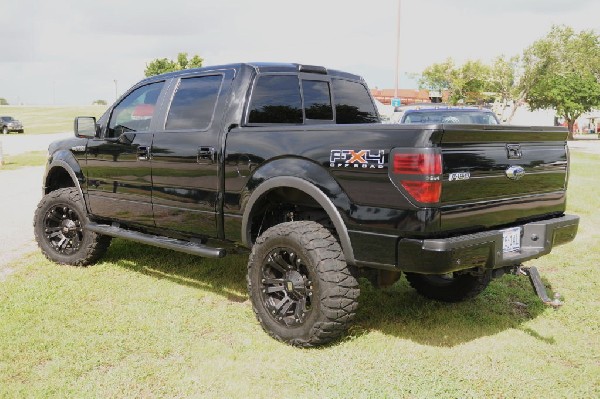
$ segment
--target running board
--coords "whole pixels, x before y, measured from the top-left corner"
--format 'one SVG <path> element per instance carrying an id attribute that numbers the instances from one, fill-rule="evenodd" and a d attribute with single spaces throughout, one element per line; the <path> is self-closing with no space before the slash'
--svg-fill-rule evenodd
<path id="1" fill-rule="evenodd" d="M 109 236 L 116 237 L 154 246 L 200 256 L 214 258 L 223 258 L 226 254 L 225 248 L 215 248 L 192 242 L 147 234 L 135 231 L 124 229 L 120 227 L 109 225 L 99 224 L 92 222 L 88 222 L 85 228 L 96 233 Z"/>

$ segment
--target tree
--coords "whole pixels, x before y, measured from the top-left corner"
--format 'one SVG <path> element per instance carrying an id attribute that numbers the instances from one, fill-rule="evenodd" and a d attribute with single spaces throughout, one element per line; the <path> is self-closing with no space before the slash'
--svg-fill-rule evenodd
<path id="1" fill-rule="evenodd" d="M 455 104 L 460 102 L 469 103 L 481 103 L 485 96 L 484 92 L 486 87 L 486 83 L 490 72 L 490 68 L 479 60 L 474 61 L 470 60 L 458 68 L 452 59 L 448 58 L 447 60 L 441 63 L 436 63 L 431 65 L 424 70 L 419 81 L 419 86 L 430 90 L 441 91 L 448 90 L 450 103 Z"/>
<path id="2" fill-rule="evenodd" d="M 525 95 L 525 99 L 532 110 L 543 109 L 555 109 L 558 115 L 566 120 L 569 131 L 569 139 L 573 139 L 573 127 L 576 119 L 582 114 L 600 106 L 600 37 L 592 31 L 583 31 L 576 34 L 572 28 L 563 26 L 553 26 L 547 36 L 535 42 L 523 52 L 524 73 L 521 83 L 521 89 Z"/>
<path id="3" fill-rule="evenodd" d="M 188 59 L 188 54 L 184 52 L 177 54 L 177 60 L 172 60 L 165 58 L 159 58 L 155 59 L 148 64 L 147 64 L 144 72 L 146 77 L 148 77 L 160 74 L 179 70 L 202 67 L 203 59 L 197 55 L 195 55 L 190 59 Z"/>
<path id="4" fill-rule="evenodd" d="M 477 60 L 475 61 L 469 60 L 454 72 L 452 84 L 453 88 L 450 94 L 450 102 L 453 104 L 460 102 L 471 104 L 481 104 L 485 97 L 486 86 L 490 73 L 490 67 Z"/>
<path id="5" fill-rule="evenodd" d="M 419 87 L 435 91 L 439 91 L 450 90 L 452 86 L 452 76 L 455 70 L 455 66 L 452 57 L 441 63 L 435 63 L 427 67 L 423 72 L 419 80 Z"/>
<path id="6" fill-rule="evenodd" d="M 4 98 L 0 98 L 0 105 L 9 105 L 8 101 Z"/>
<path id="7" fill-rule="evenodd" d="M 102 100 L 101 99 L 93 101 L 92 105 L 107 105 L 107 101 L 106 100 Z"/>
<path id="8" fill-rule="evenodd" d="M 506 120 L 510 123 L 520 105 L 524 99 L 524 93 L 521 89 L 520 84 L 520 77 L 521 65 L 519 56 L 514 56 L 507 59 L 503 54 L 494 60 L 490 68 L 490 72 L 487 83 L 487 91 L 495 94 L 495 102 L 500 104 L 499 114 L 503 116 L 511 103 L 512 105 L 510 113 Z"/>

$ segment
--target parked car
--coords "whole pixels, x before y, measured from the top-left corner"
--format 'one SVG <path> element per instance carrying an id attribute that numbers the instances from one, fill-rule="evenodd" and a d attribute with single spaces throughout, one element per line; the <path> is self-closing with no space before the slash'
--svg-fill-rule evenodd
<path id="1" fill-rule="evenodd" d="M 10 132 L 24 133 L 24 129 L 22 123 L 10 116 L 0 116 L 0 129 L 4 135 Z"/>
<path id="2" fill-rule="evenodd" d="M 397 123 L 422 123 L 431 124 L 444 123 L 496 125 L 500 123 L 498 119 L 492 110 L 483 107 L 469 106 L 451 106 L 440 104 L 428 104 L 426 105 L 417 105 L 402 107 L 398 107 L 395 111 L 393 120 Z"/>

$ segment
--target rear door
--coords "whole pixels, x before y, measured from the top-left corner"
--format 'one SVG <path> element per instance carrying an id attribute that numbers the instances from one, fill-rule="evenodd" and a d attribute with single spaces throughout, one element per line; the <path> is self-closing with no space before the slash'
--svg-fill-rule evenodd
<path id="1" fill-rule="evenodd" d="M 154 136 L 152 152 L 152 170 L 153 180 L 152 193 L 155 223 L 157 227 L 199 236 L 216 236 L 217 231 L 216 220 L 218 194 L 221 187 L 219 177 L 219 160 L 221 149 L 222 118 L 226 104 L 226 93 L 234 76 L 234 70 L 217 70 L 198 74 L 191 74 L 180 77 L 174 83 L 168 95 L 171 101 L 167 109 L 159 131 Z"/>
<path id="2" fill-rule="evenodd" d="M 152 204 L 151 149 L 153 137 L 158 125 L 155 115 L 165 92 L 165 81 L 160 81 L 136 87 L 113 108 L 107 125 L 99 138 L 89 140 L 87 148 L 87 161 L 86 166 L 88 202 L 92 214 L 98 217 L 112 219 L 147 226 L 154 226 Z"/>

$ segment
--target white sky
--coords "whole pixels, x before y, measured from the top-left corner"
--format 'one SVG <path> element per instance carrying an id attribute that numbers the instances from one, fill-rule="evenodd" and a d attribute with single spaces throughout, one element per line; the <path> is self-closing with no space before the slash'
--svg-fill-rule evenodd
<path id="1" fill-rule="evenodd" d="M 204 57 L 204 65 L 252 61 L 294 62 L 321 65 L 362 75 L 371 87 L 392 88 L 394 84 L 397 0 L 306 0 L 298 1 L 276 0 L 165 0 L 0 0 L 0 95 L 13 104 L 88 104 L 97 99 L 114 100 L 116 79 L 119 94 L 141 79 L 146 63 L 156 58 L 175 58 L 179 51 Z M 411 88 L 416 84 L 404 74 L 419 72 L 432 63 L 452 57 L 460 64 L 468 59 L 480 59 L 487 62 L 499 55 L 515 55 L 547 33 L 553 24 L 567 24 L 576 30 L 593 29 L 600 33 L 600 0 L 402 0 L 400 74 L 400 87 Z"/>

